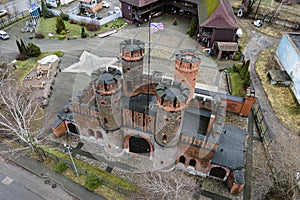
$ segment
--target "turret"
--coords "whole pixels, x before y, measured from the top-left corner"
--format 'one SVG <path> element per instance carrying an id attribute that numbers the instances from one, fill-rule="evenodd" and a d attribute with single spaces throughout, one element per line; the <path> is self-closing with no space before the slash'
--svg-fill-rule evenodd
<path id="1" fill-rule="evenodd" d="M 121 102 L 120 98 L 121 96 L 120 88 L 121 90 L 121 72 L 115 68 L 110 67 L 106 70 L 105 68 L 101 68 L 92 72 L 92 78 L 94 85 L 94 90 L 96 99 L 96 103 L 99 115 L 100 124 L 102 128 L 108 131 L 113 130 L 120 128 L 122 121 L 121 108 L 120 110 Z"/>
<path id="2" fill-rule="evenodd" d="M 183 111 L 184 111 L 188 104 L 188 98 L 190 94 L 189 88 L 184 84 L 178 82 L 174 82 L 173 85 L 169 85 L 163 84 L 158 85 L 156 89 L 157 93 L 157 109 L 156 124 L 156 128 L 155 139 L 158 144 L 165 147 L 171 147 L 177 144 L 179 140 L 181 123 L 183 115 Z"/>
<path id="3" fill-rule="evenodd" d="M 175 69 L 174 80 L 179 82 L 183 82 L 187 84 L 189 86 L 190 90 L 190 100 L 193 96 L 195 87 L 201 62 L 201 56 L 199 52 L 195 50 L 187 49 L 183 50 L 179 50 L 181 51 L 176 55 L 175 65 Z"/>
<path id="4" fill-rule="evenodd" d="M 123 41 L 120 45 L 120 52 L 122 60 L 123 81 L 123 90 L 125 95 L 129 97 L 134 96 L 138 93 L 137 89 L 143 84 L 142 80 L 143 76 L 143 60 L 145 53 L 145 44 L 139 40 L 133 39 Z"/>

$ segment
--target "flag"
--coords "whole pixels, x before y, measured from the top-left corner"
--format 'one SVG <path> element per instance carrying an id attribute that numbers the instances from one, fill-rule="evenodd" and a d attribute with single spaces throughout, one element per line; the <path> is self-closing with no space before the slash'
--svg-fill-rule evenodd
<path id="1" fill-rule="evenodd" d="M 163 30 L 164 28 L 163 23 L 157 22 L 151 22 L 150 25 L 150 32 L 151 34 L 160 30 Z"/>

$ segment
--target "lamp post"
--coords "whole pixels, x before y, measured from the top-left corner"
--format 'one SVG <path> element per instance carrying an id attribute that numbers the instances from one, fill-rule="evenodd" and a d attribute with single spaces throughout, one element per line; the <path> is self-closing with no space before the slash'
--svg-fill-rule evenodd
<path id="1" fill-rule="evenodd" d="M 70 150 L 71 149 L 70 145 L 64 144 L 64 146 L 66 149 L 71 159 L 73 167 L 76 173 L 77 178 L 79 175 L 75 164 Z"/>

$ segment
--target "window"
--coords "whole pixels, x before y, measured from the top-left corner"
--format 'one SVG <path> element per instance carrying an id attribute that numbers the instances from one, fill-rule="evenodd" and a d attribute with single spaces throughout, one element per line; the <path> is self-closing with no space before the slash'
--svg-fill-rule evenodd
<path id="1" fill-rule="evenodd" d="M 185 164 L 186 159 L 185 156 L 180 156 L 179 161 L 181 163 Z"/>
<path id="2" fill-rule="evenodd" d="M 94 131 L 92 129 L 88 129 L 88 137 L 94 136 Z"/>
<path id="3" fill-rule="evenodd" d="M 97 138 L 103 139 L 103 136 L 101 132 L 100 131 L 96 131 L 96 132 L 95 138 L 99 139 Z"/>
<path id="4" fill-rule="evenodd" d="M 189 165 L 195 167 L 196 163 L 196 160 L 195 159 L 191 159 L 189 163 Z"/>

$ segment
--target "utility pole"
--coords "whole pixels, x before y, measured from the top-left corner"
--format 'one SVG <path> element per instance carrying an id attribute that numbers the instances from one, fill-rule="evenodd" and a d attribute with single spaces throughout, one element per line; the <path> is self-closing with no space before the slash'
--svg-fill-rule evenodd
<path id="1" fill-rule="evenodd" d="M 71 149 L 70 145 L 64 144 L 64 146 L 66 149 L 71 159 L 73 167 L 76 173 L 77 178 L 79 175 L 75 164 L 70 150 Z"/>

